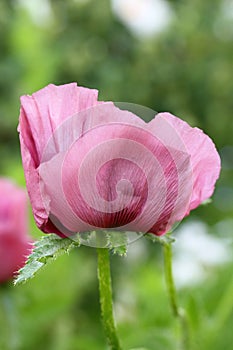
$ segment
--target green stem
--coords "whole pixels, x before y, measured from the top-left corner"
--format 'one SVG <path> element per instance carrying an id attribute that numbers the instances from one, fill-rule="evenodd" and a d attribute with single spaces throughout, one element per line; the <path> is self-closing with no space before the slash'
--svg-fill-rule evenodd
<path id="1" fill-rule="evenodd" d="M 99 283 L 100 301 L 103 324 L 106 336 L 111 350 L 120 350 L 122 349 L 117 335 L 114 317 L 112 297 L 111 275 L 110 271 L 109 250 L 106 248 L 97 248 L 98 260 L 98 277 Z"/>
<path id="2" fill-rule="evenodd" d="M 183 350 L 187 350 L 190 348 L 189 333 L 189 327 L 188 322 L 185 311 L 181 308 L 178 307 L 177 296 L 174 280 L 173 276 L 172 265 L 172 244 L 170 243 L 165 243 L 164 241 L 163 245 L 164 259 L 165 274 L 170 303 L 173 314 L 177 319 L 179 321 L 181 332 L 181 349 Z"/>

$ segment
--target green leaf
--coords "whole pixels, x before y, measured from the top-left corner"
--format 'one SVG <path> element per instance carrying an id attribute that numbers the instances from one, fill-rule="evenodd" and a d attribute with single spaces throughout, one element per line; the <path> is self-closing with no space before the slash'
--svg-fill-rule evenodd
<path id="1" fill-rule="evenodd" d="M 46 264 L 52 260 L 54 260 L 59 256 L 65 253 L 68 253 L 71 249 L 80 245 L 79 239 L 75 241 L 69 238 L 61 238 L 54 234 L 49 234 L 44 236 L 38 241 L 34 242 L 34 248 L 26 263 L 24 267 L 20 269 L 16 278 L 14 282 L 15 285 L 20 284 L 34 277 L 37 272 L 43 268 Z"/>

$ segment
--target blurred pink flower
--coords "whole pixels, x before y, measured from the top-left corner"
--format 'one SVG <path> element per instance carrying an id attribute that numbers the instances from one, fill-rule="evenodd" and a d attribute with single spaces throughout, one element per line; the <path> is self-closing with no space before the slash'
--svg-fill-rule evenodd
<path id="1" fill-rule="evenodd" d="M 27 224 L 27 195 L 25 191 L 6 179 L 2 178 L 0 180 L 0 258 L 1 262 L 0 271 L 0 283 L 4 282 L 12 278 L 17 271 L 24 265 L 26 258 L 30 253 L 32 248 L 32 243 L 27 233 L 28 229 Z"/>
<path id="2" fill-rule="evenodd" d="M 212 140 L 198 128 L 191 128 L 187 123 L 168 113 L 160 113 L 147 123 L 131 112 L 117 108 L 112 102 L 101 102 L 97 100 L 98 92 L 72 84 L 60 86 L 50 85 L 32 95 L 22 97 L 19 127 L 22 157 L 27 186 L 36 223 L 42 231 L 56 233 L 62 237 L 77 232 L 83 232 L 99 229 L 116 228 L 121 231 L 150 232 L 159 235 L 166 233 L 174 223 L 181 220 L 193 209 L 213 194 L 215 184 L 220 172 L 220 159 Z"/>

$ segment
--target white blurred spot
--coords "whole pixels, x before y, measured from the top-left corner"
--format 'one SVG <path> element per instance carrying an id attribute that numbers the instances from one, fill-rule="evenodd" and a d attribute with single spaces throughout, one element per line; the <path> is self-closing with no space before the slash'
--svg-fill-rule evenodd
<path id="1" fill-rule="evenodd" d="M 232 41 L 233 35 L 233 28 L 232 24 L 233 18 L 233 0 L 223 0 L 221 4 L 219 5 L 221 6 L 218 12 L 218 16 L 213 24 L 213 26 L 214 32 L 217 37 L 223 41 Z"/>
<path id="2" fill-rule="evenodd" d="M 138 262 L 143 262 L 145 259 L 147 252 L 146 248 L 145 239 L 140 239 L 128 245 L 127 258 L 129 261 L 133 263 Z"/>
<path id="3" fill-rule="evenodd" d="M 233 0 L 225 0 L 222 5 L 223 13 L 226 18 L 233 19 Z"/>
<path id="4" fill-rule="evenodd" d="M 113 10 L 118 17 L 127 25 L 132 32 L 139 36 L 143 37 L 152 35 L 160 32 L 164 30 L 170 23 L 173 16 L 172 10 L 169 4 L 166 0 L 112 0 L 112 6 Z"/>
<path id="5" fill-rule="evenodd" d="M 226 241 L 213 236 L 208 233 L 208 226 L 201 222 L 196 221 L 185 224 L 177 231 L 177 242 L 174 246 L 174 264 L 173 262 L 175 280 L 178 287 L 180 287 L 197 284 L 204 280 L 207 275 L 208 268 L 225 263 L 231 259 L 231 253 Z"/>
<path id="6" fill-rule="evenodd" d="M 34 23 L 39 26 L 43 26 L 48 24 L 51 20 L 52 16 L 52 11 L 50 3 L 48 0 L 32 0 L 30 1 L 26 0 L 18 0 L 19 4 L 23 7 L 26 8 L 30 15 Z"/>

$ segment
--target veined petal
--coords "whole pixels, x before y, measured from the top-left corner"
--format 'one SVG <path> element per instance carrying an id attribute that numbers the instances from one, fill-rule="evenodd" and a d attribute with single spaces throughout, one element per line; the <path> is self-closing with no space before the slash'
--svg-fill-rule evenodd
<path id="1" fill-rule="evenodd" d="M 56 129 L 64 120 L 72 115 L 77 113 L 98 103 L 97 98 L 98 94 L 97 90 L 92 90 L 81 87 L 77 87 L 77 83 L 73 83 L 61 86 L 49 85 L 43 89 L 35 93 L 31 96 L 25 96 L 21 97 L 21 106 L 19 122 L 19 127 L 22 158 L 27 186 L 28 191 L 32 205 L 35 220 L 39 228 L 46 232 L 57 232 L 55 227 L 50 221 L 41 196 L 39 175 L 38 170 L 44 150 L 50 138 Z M 59 152 L 59 144 L 58 149 Z"/>
<path id="2" fill-rule="evenodd" d="M 219 178 L 221 166 L 221 161 L 219 155 L 213 142 L 201 129 L 190 127 L 187 123 L 169 113 L 160 113 L 159 115 L 167 121 L 176 131 L 182 140 L 187 150 L 191 157 L 191 161 L 193 172 L 193 188 L 191 200 L 187 214 L 192 210 L 199 206 L 202 202 L 212 196 L 215 186 L 216 180 Z"/>
<path id="3" fill-rule="evenodd" d="M 190 177 L 191 171 L 188 154 L 180 151 L 172 149 L 160 142 L 154 135 L 144 128 L 126 122 L 126 117 L 123 123 L 107 123 L 95 127 L 82 134 L 69 148 L 62 153 L 41 164 L 40 174 L 44 184 L 44 194 L 49 196 L 48 202 L 50 215 L 60 218 L 62 225 L 70 231 L 79 232 L 83 230 L 98 229 L 117 227 L 121 230 L 141 231 L 146 232 L 150 230 L 161 217 L 165 215 L 168 224 L 174 213 L 175 206 L 179 208 L 176 218 L 184 216 L 188 206 L 191 194 Z M 180 189 L 183 191 L 182 206 L 178 206 L 177 201 Z M 180 172 L 182 170 L 183 187 L 179 188 Z M 118 110 L 118 114 L 124 115 L 124 112 Z M 174 160 L 175 155 L 179 156 L 179 160 Z"/>
<path id="4" fill-rule="evenodd" d="M 30 96 L 25 96 L 21 99 L 20 130 L 21 149 L 27 185 L 37 225 L 45 232 L 54 232 L 63 237 L 72 233 L 98 229 L 114 228 L 127 231 L 151 232 L 158 235 L 166 233 L 174 223 L 181 220 L 193 209 L 212 195 L 220 170 L 220 159 L 213 143 L 200 129 L 190 127 L 187 123 L 168 113 L 159 113 L 151 122 L 146 123 L 133 113 L 118 108 L 111 102 L 97 102 L 97 91 L 78 87 L 74 83 L 58 87 L 51 85 Z"/>

